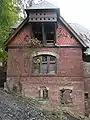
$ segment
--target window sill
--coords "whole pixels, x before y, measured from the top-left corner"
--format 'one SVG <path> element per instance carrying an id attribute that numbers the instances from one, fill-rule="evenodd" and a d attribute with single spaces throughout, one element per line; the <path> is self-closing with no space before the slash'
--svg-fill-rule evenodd
<path id="1" fill-rule="evenodd" d="M 73 103 L 70 103 L 66 104 L 60 103 L 60 106 L 65 107 L 63 108 L 68 107 L 72 107 L 73 105 Z"/>
<path id="2" fill-rule="evenodd" d="M 42 45 L 45 47 L 55 47 L 55 45 L 51 45 L 47 44 L 48 45 Z"/>
<path id="3" fill-rule="evenodd" d="M 45 104 L 49 102 L 49 98 L 45 99 L 41 98 L 38 98 L 38 101 Z"/>
<path id="4" fill-rule="evenodd" d="M 57 76 L 57 74 L 31 74 L 31 77 L 48 77 Z"/>
<path id="5" fill-rule="evenodd" d="M 45 98 L 45 99 L 41 97 L 37 98 L 42 101 L 48 101 L 49 99 L 50 98 Z"/>
<path id="6" fill-rule="evenodd" d="M 41 45 L 36 47 L 37 48 L 43 48 L 41 47 L 52 48 L 57 46 L 55 45 L 48 45 L 44 44 L 46 45 L 42 44 Z"/>

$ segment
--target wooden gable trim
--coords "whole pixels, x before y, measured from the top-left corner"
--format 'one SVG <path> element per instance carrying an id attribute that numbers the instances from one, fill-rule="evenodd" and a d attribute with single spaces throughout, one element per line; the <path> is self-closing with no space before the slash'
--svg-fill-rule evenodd
<path id="1" fill-rule="evenodd" d="M 12 40 L 13 42 L 13 39 L 16 35 L 22 28 L 26 23 L 27 23 L 28 19 L 27 17 L 25 20 L 24 18 L 24 21 L 18 26 L 14 32 L 9 38 L 6 44 L 10 44 L 11 42 Z"/>
<path id="2" fill-rule="evenodd" d="M 64 24 L 66 28 L 70 31 L 79 42 L 83 47 L 88 47 L 85 43 L 83 39 L 78 35 L 68 23 L 60 16 L 59 20 Z"/>

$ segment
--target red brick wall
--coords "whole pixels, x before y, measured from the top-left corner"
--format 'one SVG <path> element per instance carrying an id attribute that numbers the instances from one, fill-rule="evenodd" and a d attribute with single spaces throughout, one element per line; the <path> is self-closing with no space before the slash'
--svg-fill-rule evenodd
<path id="1" fill-rule="evenodd" d="M 65 26 L 62 25 L 64 24 L 58 23 L 58 26 L 56 32 L 56 44 L 58 45 L 62 45 L 66 46 L 64 45 L 69 46 L 81 46 L 79 42 L 77 42 L 79 41 L 75 39 L 67 29 Z M 28 40 L 28 36 L 29 38 L 32 34 L 32 32 L 30 31 L 32 31 L 30 27 L 31 26 L 27 24 L 25 25 L 24 26 L 18 33 L 11 41 L 9 44 L 9 46 L 12 45 L 10 46 L 17 45 L 23 45 L 24 43 L 24 45 L 28 43 L 29 41 Z"/>
<path id="2" fill-rule="evenodd" d="M 70 76 L 77 77 L 83 77 L 83 68 L 82 53 L 81 48 L 39 48 L 40 50 L 38 51 L 43 52 L 51 52 L 56 53 L 59 57 L 57 59 L 57 76 L 65 77 L 69 76 L 70 78 Z M 9 69 L 8 67 L 9 75 L 13 75 L 12 74 L 16 76 L 17 75 L 24 74 L 22 75 L 28 74 L 29 76 L 31 72 L 30 67 L 33 67 L 31 66 L 32 64 L 32 60 L 31 62 L 32 57 L 27 57 L 27 54 L 29 50 L 21 49 L 10 49 L 8 50 L 8 54 L 10 54 L 10 55 L 8 59 L 8 63 Z M 15 62 L 12 62 L 13 61 Z M 14 68 L 16 69 L 13 69 Z"/>
<path id="3" fill-rule="evenodd" d="M 33 52 L 27 52 L 28 50 L 24 48 L 17 48 L 8 49 L 8 70 L 7 68 L 8 83 L 10 87 L 11 91 L 13 87 L 13 84 L 17 84 L 19 80 L 22 84 L 23 94 L 28 97 L 38 98 L 39 96 L 39 89 L 41 86 L 45 86 L 49 88 L 49 99 L 51 104 L 55 105 L 59 105 L 60 103 L 60 88 L 65 88 L 67 87 L 71 89 L 72 87 L 72 97 L 73 103 L 72 107 L 76 113 L 78 110 L 78 113 L 83 114 L 84 114 L 84 79 L 83 68 L 82 53 L 82 49 L 78 47 L 74 48 L 69 47 L 65 48 L 64 47 L 56 48 L 58 47 L 51 48 L 47 48 L 43 47 L 45 48 L 39 48 L 38 50 L 41 52 L 51 52 L 57 54 L 57 71 L 56 75 L 50 76 L 33 76 L 32 71 L 32 57 L 31 53 Z M 61 26 L 63 32 L 61 32 L 66 34 L 67 31 L 67 36 L 62 36 L 62 41 L 60 37 L 59 38 L 57 44 L 61 45 L 72 46 L 80 46 L 80 44 L 72 38 L 66 28 Z M 29 35 L 29 28 L 26 26 L 20 31 L 11 43 L 10 46 L 13 46 L 19 44 L 19 45 L 24 44 L 26 44 L 26 40 L 25 36 Z M 29 56 L 27 55 L 28 53 L 29 55 Z"/>
<path id="4" fill-rule="evenodd" d="M 56 39 L 57 37 L 56 43 L 59 45 L 63 45 L 66 46 L 64 45 L 71 46 L 80 46 L 79 41 L 78 43 L 78 39 L 77 41 L 73 36 L 62 23 L 58 23 L 58 26 L 56 36 L 57 36 Z"/>
<path id="5" fill-rule="evenodd" d="M 78 108 L 79 112 L 84 112 L 84 88 L 83 73 L 82 56 L 82 52 L 80 48 L 45 48 L 47 49 L 43 48 L 39 50 L 42 51 L 47 51 L 54 52 L 59 55 L 58 59 L 57 60 L 57 74 L 54 76 L 33 76 L 32 72 L 32 57 L 26 58 L 24 55 L 26 51 L 23 49 L 18 49 L 12 50 L 14 49 L 9 49 L 9 56 L 10 54 L 8 61 L 8 78 L 12 78 L 16 85 L 16 82 L 19 78 L 21 75 L 21 80 L 23 88 L 23 92 L 24 91 L 26 96 L 29 97 L 31 97 L 30 96 L 35 98 L 39 97 L 39 92 L 38 88 L 42 86 L 45 86 L 49 88 L 49 98 L 51 102 L 50 103 L 57 105 L 60 103 L 60 87 L 72 87 L 73 89 L 72 97 L 73 99 L 73 105 L 77 110 Z M 16 61 L 12 59 L 13 55 L 15 57 Z M 9 62 L 12 61 L 13 61 L 13 65 Z"/>
<path id="6" fill-rule="evenodd" d="M 31 34 L 31 30 L 29 26 L 30 25 L 25 24 L 27 25 L 24 25 L 22 29 L 16 34 L 16 36 L 11 39 L 8 46 L 22 45 L 24 45 L 28 43 L 28 41 L 29 43 L 28 38 L 30 38 Z"/>

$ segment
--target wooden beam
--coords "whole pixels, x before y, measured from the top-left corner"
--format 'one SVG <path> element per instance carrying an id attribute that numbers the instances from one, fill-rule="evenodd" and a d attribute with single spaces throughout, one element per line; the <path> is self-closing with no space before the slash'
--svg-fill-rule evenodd
<path id="1" fill-rule="evenodd" d="M 54 23 L 54 27 L 55 25 L 54 30 L 54 45 L 56 42 L 56 23 Z"/>
<path id="2" fill-rule="evenodd" d="M 31 36 L 29 36 L 32 40 L 33 36 L 32 25 L 33 24 L 29 23 L 29 35 Z"/>
<path id="3" fill-rule="evenodd" d="M 46 38 L 44 28 L 44 24 L 42 22 L 42 31 L 43 43 L 44 47 L 46 43 Z"/>

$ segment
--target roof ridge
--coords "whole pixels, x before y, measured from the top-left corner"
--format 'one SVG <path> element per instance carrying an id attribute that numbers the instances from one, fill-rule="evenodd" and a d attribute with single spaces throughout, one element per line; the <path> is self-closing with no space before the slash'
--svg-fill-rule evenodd
<path id="1" fill-rule="evenodd" d="M 44 3 L 42 2 L 46 2 L 56 7 L 58 7 L 48 1 L 44 0 L 43 0 L 33 5 L 38 5 Z M 32 7 L 32 6 L 31 5 L 31 7 Z"/>
<path id="2" fill-rule="evenodd" d="M 34 4 L 30 7 L 25 8 L 27 9 L 56 9 L 60 8 L 56 6 L 49 2 L 45 0 L 42 1 L 37 3 L 38 4 Z"/>

